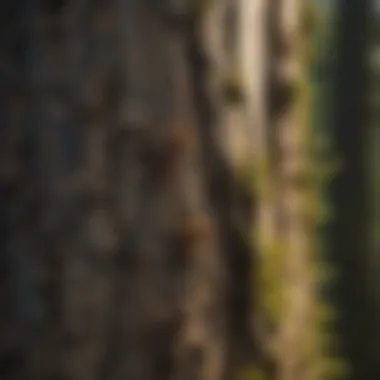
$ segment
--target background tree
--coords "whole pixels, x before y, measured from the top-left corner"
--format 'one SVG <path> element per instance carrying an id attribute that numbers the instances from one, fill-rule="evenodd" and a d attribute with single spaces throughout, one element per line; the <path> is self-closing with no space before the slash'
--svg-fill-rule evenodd
<path id="1" fill-rule="evenodd" d="M 368 173 L 368 160 L 369 102 L 369 73 L 368 66 L 371 17 L 373 6 L 371 1 L 352 2 L 338 1 L 337 14 L 338 35 L 336 43 L 337 52 L 336 79 L 336 97 L 333 130 L 334 139 L 338 153 L 341 157 L 344 165 L 332 188 L 335 217 L 332 227 L 332 250 L 340 278 L 337 288 L 336 301 L 341 311 L 340 327 L 344 338 L 344 345 L 348 362 L 352 364 L 352 379 L 377 378 L 378 370 L 374 356 L 374 304 L 373 293 L 369 277 L 370 268 L 369 247 L 369 224 L 370 195 Z"/>

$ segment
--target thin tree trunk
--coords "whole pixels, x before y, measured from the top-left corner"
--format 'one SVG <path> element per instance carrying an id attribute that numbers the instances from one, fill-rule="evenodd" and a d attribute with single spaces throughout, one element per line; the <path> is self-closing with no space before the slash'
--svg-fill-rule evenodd
<path id="1" fill-rule="evenodd" d="M 272 2 L 269 17 L 271 51 L 270 60 L 269 123 L 268 127 L 270 150 L 269 176 L 273 192 L 272 197 L 274 213 L 273 227 L 274 231 L 272 239 L 276 244 L 269 251 L 278 250 L 280 255 L 275 258 L 281 267 L 279 274 L 279 286 L 281 290 L 278 301 L 280 317 L 271 347 L 273 356 L 271 374 L 272 378 L 281 380 L 316 379 L 316 370 L 313 358 L 316 349 L 313 334 L 314 324 L 314 283 L 312 270 L 313 266 L 310 247 L 311 232 L 304 216 L 308 191 L 305 185 L 305 177 L 309 162 L 306 139 L 306 120 L 303 113 L 307 106 L 305 96 L 302 92 L 306 63 L 302 48 L 305 42 L 302 30 L 303 4 L 298 0 L 280 0 Z"/>
<path id="2" fill-rule="evenodd" d="M 340 310 L 340 328 L 343 335 L 345 354 L 351 366 L 351 379 L 376 378 L 378 374 L 373 343 L 375 322 L 372 292 L 370 288 L 369 247 L 369 179 L 367 175 L 368 162 L 367 133 L 369 125 L 369 90 L 368 66 L 370 37 L 369 30 L 373 1 L 339 1 L 338 6 L 338 25 L 336 81 L 336 94 L 333 131 L 337 151 L 343 162 L 343 167 L 332 189 L 333 202 L 336 206 L 334 223 L 332 227 L 332 253 L 340 276 L 336 295 Z"/>

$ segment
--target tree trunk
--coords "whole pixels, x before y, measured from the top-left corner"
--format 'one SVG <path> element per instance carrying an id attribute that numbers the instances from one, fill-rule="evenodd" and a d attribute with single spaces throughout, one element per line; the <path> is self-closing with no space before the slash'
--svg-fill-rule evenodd
<path id="1" fill-rule="evenodd" d="M 275 261 L 277 266 L 273 281 L 277 281 L 276 302 L 277 315 L 269 346 L 271 359 L 266 370 L 271 378 L 285 380 L 310 380 L 318 377 L 317 368 L 315 332 L 315 303 L 313 243 L 313 229 L 305 216 L 309 192 L 308 176 L 312 157 L 308 150 L 307 131 L 307 115 L 308 105 L 306 67 L 304 24 L 304 2 L 297 0 L 272 1 L 269 16 L 270 69 L 269 86 L 269 117 L 268 121 L 269 157 L 268 173 L 273 208 L 272 233 L 266 248 L 267 260 Z"/>
<path id="2" fill-rule="evenodd" d="M 156 2 L 145 0 L 19 2 L 4 12 L 12 16 L 18 39 L 4 42 L 4 58 L 10 59 L 3 76 L 20 82 L 18 88 L 13 81 L 5 88 L 1 116 L 8 116 L 0 131 L 5 137 L 2 164 L 2 224 L 7 231 L 1 242 L 8 275 L 3 289 L 13 302 L 8 308 L 14 314 L 7 318 L 15 325 L 5 327 L 13 344 L 1 348 L 1 377 L 41 379 L 189 379 L 217 380 L 232 375 L 243 353 L 250 352 L 252 253 L 246 241 L 255 218 L 252 195 L 240 186 L 237 174 L 239 166 L 250 158 L 254 136 L 263 134 L 263 93 L 261 53 L 264 47 L 263 23 L 253 23 L 257 30 L 255 52 L 249 50 L 252 21 L 262 21 L 265 1 L 247 2 L 222 1 L 197 9 L 180 0 Z M 20 70 L 11 78 L 8 73 L 16 67 Z M 9 30 L 3 29 L 1 38 L 6 38 Z M 240 83 L 247 78 L 246 91 Z"/>
<path id="3" fill-rule="evenodd" d="M 334 223 L 332 227 L 332 251 L 340 276 L 336 294 L 340 310 L 340 328 L 344 339 L 345 353 L 351 365 L 351 379 L 377 378 L 379 374 L 373 343 L 374 333 L 374 301 L 370 282 L 369 233 L 369 201 L 370 197 L 369 180 L 367 175 L 368 157 L 369 98 L 368 66 L 370 37 L 369 28 L 373 6 L 372 1 L 339 1 L 338 6 L 338 31 L 337 50 L 335 118 L 333 129 L 337 150 L 343 162 L 343 168 L 332 189 L 333 202 L 336 206 Z"/>

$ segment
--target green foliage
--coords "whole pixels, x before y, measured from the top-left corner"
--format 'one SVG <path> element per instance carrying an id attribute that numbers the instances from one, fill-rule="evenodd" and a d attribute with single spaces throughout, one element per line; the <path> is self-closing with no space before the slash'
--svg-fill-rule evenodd
<path id="1" fill-rule="evenodd" d="M 261 251 L 261 261 L 258 270 L 258 285 L 260 289 L 259 300 L 260 311 L 268 323 L 272 326 L 277 326 L 280 321 L 284 304 L 284 286 L 282 274 L 283 260 L 286 249 L 284 243 L 280 241 L 267 240 L 263 237 L 255 236 L 251 238 L 253 242 L 258 239 L 262 242 Z M 273 189 L 268 184 L 268 165 L 266 161 L 262 159 L 252 159 L 246 165 L 242 165 L 237 172 L 237 182 L 239 186 L 252 193 L 255 198 L 262 201 L 267 201 L 273 198 Z"/>
<path id="2" fill-rule="evenodd" d="M 326 266 L 323 236 L 319 235 L 320 228 L 326 226 L 332 216 L 332 211 L 329 203 L 324 194 L 325 189 L 341 168 L 341 163 L 332 152 L 332 146 L 327 134 L 321 131 L 320 125 L 318 131 L 308 127 L 306 136 L 307 140 L 310 160 L 306 168 L 310 182 L 310 186 L 307 192 L 307 200 L 304 211 L 309 224 L 310 242 L 310 253 L 313 257 L 314 265 L 314 279 L 317 290 L 315 310 L 314 333 L 316 355 L 315 362 L 318 367 L 321 379 L 339 379 L 346 375 L 347 366 L 340 356 L 339 340 L 334 332 L 334 325 L 336 316 L 334 308 L 326 299 L 322 289 L 330 289 L 336 278 L 336 274 L 331 266 Z M 306 123 L 310 125 L 310 115 Z"/>
<path id="3" fill-rule="evenodd" d="M 316 300 L 314 322 L 315 328 L 313 333 L 315 341 L 315 363 L 319 369 L 321 379 L 338 379 L 344 374 L 345 368 L 344 363 L 339 356 L 339 351 L 336 334 L 333 331 L 333 326 L 335 319 L 335 311 L 326 299 L 324 295 L 320 290 L 330 288 L 335 274 L 330 266 L 326 266 L 324 253 L 321 249 L 323 244 L 318 244 L 321 237 L 318 233 L 320 228 L 325 226 L 332 217 L 332 211 L 329 204 L 323 195 L 325 189 L 336 174 L 340 167 L 338 160 L 331 155 L 331 150 L 328 138 L 324 135 L 315 131 L 309 130 L 307 135 L 309 146 L 309 153 L 310 160 L 306 168 L 307 174 L 309 178 L 310 187 L 306 190 L 307 200 L 305 203 L 304 211 L 309 225 L 310 247 L 310 254 L 313 261 L 314 269 L 314 279 L 316 286 Z"/>
<path id="4" fill-rule="evenodd" d="M 285 296 L 286 284 L 284 281 L 283 274 L 284 260 L 286 252 L 286 247 L 284 243 L 279 241 L 268 241 L 263 243 L 263 248 L 261 266 L 259 270 L 259 286 L 261 290 L 261 293 L 259 297 L 259 306 L 263 316 L 271 327 L 279 326 L 279 325 L 284 314 L 284 309 L 286 304 Z"/>
<path id="5" fill-rule="evenodd" d="M 342 164 L 333 151 L 331 141 L 326 131 L 326 117 L 320 118 L 321 114 L 325 115 L 329 110 L 325 107 L 329 100 L 324 98 L 329 91 L 320 80 L 311 84 L 315 88 L 312 100 L 316 114 L 309 111 L 307 125 L 316 123 L 315 128 L 311 127 L 307 131 L 308 147 L 311 159 L 308 170 L 312 183 L 308 193 L 308 201 L 305 205 L 305 211 L 309 219 L 311 235 L 313 239 L 311 243 L 315 262 L 314 276 L 318 292 L 318 300 L 315 313 L 315 335 L 316 345 L 319 355 L 317 362 L 321 379 L 342 379 L 348 371 L 346 364 L 340 356 L 340 343 L 334 330 L 336 315 L 334 308 L 326 299 L 326 294 L 336 280 L 337 275 L 331 266 L 326 265 L 326 259 L 325 254 L 326 250 L 324 237 L 318 232 L 325 227 L 332 217 L 332 211 L 328 200 L 325 195 L 325 189 L 330 185 L 331 181 L 341 169 Z M 331 40 L 331 20 L 330 16 L 319 9 L 319 19 L 318 26 L 314 34 L 312 44 L 313 52 L 310 68 L 319 70 L 328 68 L 333 56 L 325 42 Z M 320 104 L 321 99 L 321 91 L 323 91 L 323 104 Z"/>
<path id="6" fill-rule="evenodd" d="M 312 162 L 311 161 L 306 169 L 305 177 L 307 178 L 309 196 L 307 201 L 305 204 L 304 212 L 305 218 L 310 223 L 313 228 L 326 225 L 331 220 L 332 214 L 331 208 L 321 194 L 321 192 L 330 182 L 339 170 L 341 165 L 337 159 L 329 158 L 324 162 L 320 160 L 317 155 Z"/>

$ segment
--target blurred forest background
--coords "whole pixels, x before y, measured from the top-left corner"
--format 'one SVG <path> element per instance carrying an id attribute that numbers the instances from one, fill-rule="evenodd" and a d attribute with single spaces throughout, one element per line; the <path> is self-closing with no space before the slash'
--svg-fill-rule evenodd
<path id="1" fill-rule="evenodd" d="M 0 380 L 380 380 L 380 2 L 365 0 L 16 0 L 0 2 Z"/>

